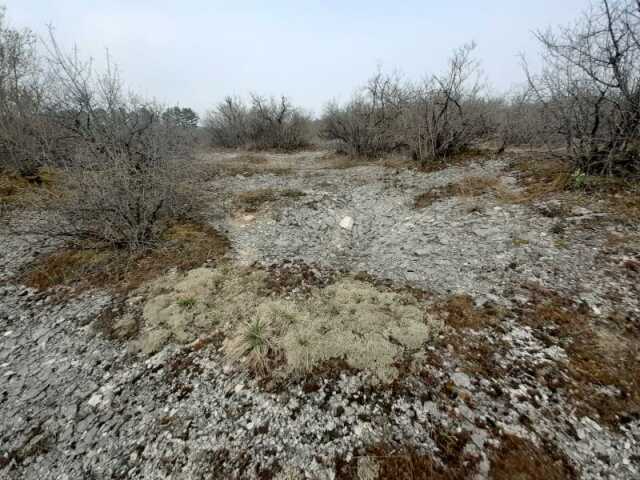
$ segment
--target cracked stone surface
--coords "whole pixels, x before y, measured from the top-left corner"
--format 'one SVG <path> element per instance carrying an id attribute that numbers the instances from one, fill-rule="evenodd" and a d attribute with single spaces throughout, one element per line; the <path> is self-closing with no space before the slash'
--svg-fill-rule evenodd
<path id="1" fill-rule="evenodd" d="M 222 359 L 220 344 L 171 346 L 150 357 L 131 352 L 126 344 L 106 337 L 99 328 L 98 316 L 116 307 L 116 299 L 106 292 L 92 291 L 60 302 L 54 292 L 38 292 L 19 285 L 13 277 L 27 262 L 55 246 L 47 239 L 19 238 L 0 234 L 0 479 L 186 479 L 273 478 L 285 469 L 303 478 L 334 479 L 336 458 L 351 459 L 356 449 L 384 439 L 414 446 L 438 459 L 434 431 L 469 432 L 467 448 L 480 458 L 478 478 L 491 478 L 489 451 L 497 443 L 496 430 L 525 438 L 536 444 L 552 442 L 577 469 L 579 479 L 635 479 L 640 477 L 640 417 L 631 415 L 617 430 L 577 411 L 563 388 L 552 388 L 540 380 L 547 372 L 557 372 L 568 361 L 563 347 L 546 344 L 512 317 L 497 329 L 464 332 L 469 340 L 503 345 L 491 360 L 506 373 L 496 379 L 468 372 L 448 345 L 426 346 L 425 355 L 439 358 L 427 367 L 425 383 L 409 378 L 400 390 L 372 390 L 363 372 L 289 382 L 282 388 L 270 388 Z M 599 224 L 589 229 L 578 225 L 592 210 L 577 212 L 577 220 L 569 220 L 565 236 L 570 248 L 561 247 L 551 230 L 556 219 L 544 215 L 538 207 L 504 204 L 491 196 L 445 199 L 418 211 L 412 206 L 415 195 L 470 175 L 500 175 L 505 186 L 515 182 L 504 161 L 493 161 L 426 174 L 367 166 L 338 170 L 315 168 L 318 156 L 295 157 L 302 167 L 287 177 L 268 174 L 217 179 L 209 187 L 220 194 L 263 188 L 290 188 L 306 192 L 305 198 L 275 202 L 246 222 L 231 213 L 211 220 L 228 232 L 237 262 L 270 262 L 296 258 L 334 268 L 367 272 L 376 277 L 423 288 L 442 296 L 452 291 L 469 293 L 479 304 L 491 301 L 511 306 L 527 300 L 521 283 L 533 282 L 585 301 L 597 317 L 616 307 L 638 318 L 638 280 L 623 273 L 620 254 L 603 254 L 607 232 L 637 233 L 638 225 Z M 351 230 L 339 225 L 345 216 L 354 219 Z"/>

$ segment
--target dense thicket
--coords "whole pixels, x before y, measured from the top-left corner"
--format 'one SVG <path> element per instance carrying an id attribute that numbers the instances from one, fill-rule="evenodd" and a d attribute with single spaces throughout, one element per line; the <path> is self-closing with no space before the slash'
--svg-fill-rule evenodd
<path id="1" fill-rule="evenodd" d="M 257 95 L 252 95 L 248 106 L 242 99 L 235 97 L 228 97 L 206 116 L 205 124 L 211 143 L 216 146 L 227 147 L 244 147 L 258 149 L 269 149 L 292 150 L 307 146 L 311 143 L 311 117 L 301 109 L 294 106 L 288 98 L 284 96 L 279 99 L 262 97 Z"/>

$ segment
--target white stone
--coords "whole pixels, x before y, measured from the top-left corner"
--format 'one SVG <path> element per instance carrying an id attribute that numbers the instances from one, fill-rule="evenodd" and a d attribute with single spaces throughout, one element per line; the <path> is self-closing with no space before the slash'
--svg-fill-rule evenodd
<path id="1" fill-rule="evenodd" d="M 347 230 L 351 230 L 353 226 L 354 222 L 353 218 L 349 216 L 345 216 L 339 223 L 340 227 Z"/>
<path id="2" fill-rule="evenodd" d="M 455 372 L 451 377 L 452 380 L 457 387 L 467 389 L 471 387 L 471 381 L 468 375 L 465 374 L 461 372 Z"/>
<path id="3" fill-rule="evenodd" d="M 588 215 L 593 212 L 583 207 L 577 206 L 576 206 L 571 209 L 571 214 L 577 216 L 583 216 Z"/>

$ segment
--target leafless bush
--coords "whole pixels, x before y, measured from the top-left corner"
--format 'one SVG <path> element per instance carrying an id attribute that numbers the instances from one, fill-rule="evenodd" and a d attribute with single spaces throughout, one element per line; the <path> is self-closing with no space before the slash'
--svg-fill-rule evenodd
<path id="1" fill-rule="evenodd" d="M 529 88 L 519 88 L 500 97 L 493 99 L 489 107 L 489 113 L 493 129 L 493 135 L 503 149 L 509 146 L 519 145 L 540 146 L 544 145 L 544 118 L 542 105 L 536 100 Z"/>
<path id="2" fill-rule="evenodd" d="M 75 50 L 72 54 L 64 53 L 51 33 L 48 48 L 48 58 L 51 77 L 48 115 L 73 142 L 74 153 L 58 167 L 62 169 L 60 189 L 42 205 L 51 220 L 47 224 L 53 233 L 105 242 L 116 247 L 134 249 L 143 248 L 153 243 L 169 221 L 186 212 L 190 205 L 182 189 L 188 173 L 189 139 L 181 135 L 184 130 L 162 119 L 160 107 L 127 94 L 117 72 L 108 61 L 105 74 L 96 73 L 91 62 L 82 61 Z"/>
<path id="3" fill-rule="evenodd" d="M 563 139 L 575 167 L 586 173 L 613 175 L 639 174 L 640 170 L 640 2 L 629 0 L 600 0 L 575 25 L 555 31 L 538 32 L 537 36 L 543 47 L 545 66 L 540 74 L 534 75 L 525 67 L 530 85 L 535 97 L 544 107 L 547 140 Z"/>
<path id="4" fill-rule="evenodd" d="M 283 96 L 279 101 L 273 98 L 268 99 L 252 94 L 252 105 L 250 119 L 250 138 L 254 148 L 273 148 L 291 150 L 307 146 L 310 142 L 310 117 L 292 105 L 289 99 Z"/>
<path id="5" fill-rule="evenodd" d="M 329 103 L 326 108 L 322 120 L 321 134 L 325 139 L 338 142 L 339 148 L 352 155 L 371 157 L 390 152 L 400 147 L 403 143 L 401 125 L 402 118 L 408 99 L 407 89 L 402 86 L 398 75 L 389 75 L 379 72 L 368 81 L 367 86 L 355 95 L 348 104 L 342 106 L 334 102 Z"/>
<path id="6" fill-rule="evenodd" d="M 366 87 L 344 107 L 332 102 L 327 106 L 323 118 L 323 134 L 326 139 L 335 141 L 350 154 L 373 157 L 396 150 L 409 150 L 413 158 L 421 162 L 449 156 L 464 150 L 473 142 L 494 129 L 487 100 L 480 95 L 481 88 L 478 65 L 471 55 L 475 45 L 467 45 L 455 51 L 450 61 L 448 71 L 442 75 L 432 75 L 419 85 L 403 85 L 398 77 L 378 72 L 368 83 Z"/>
<path id="7" fill-rule="evenodd" d="M 242 146 L 251 148 L 264 149 L 294 150 L 309 145 L 311 134 L 311 118 L 300 109 L 294 106 L 288 98 L 283 96 L 278 100 L 252 94 L 250 108 L 240 98 L 228 97 L 209 114 L 205 122 L 206 127 L 210 133 L 211 140 L 214 145 L 233 148 Z"/>
<path id="8" fill-rule="evenodd" d="M 230 148 L 236 148 L 247 144 L 249 140 L 249 112 L 245 104 L 240 98 L 227 96 L 213 111 L 208 113 L 205 122 L 205 127 L 209 133 L 212 145 Z"/>
<path id="9" fill-rule="evenodd" d="M 485 105 L 480 96 L 480 88 L 478 64 L 472 56 L 474 45 L 470 44 L 457 49 L 450 60 L 448 70 L 445 74 L 431 76 L 413 90 L 411 105 L 408 111 L 407 130 L 406 135 L 413 157 L 420 162 L 442 158 L 458 153 L 464 150 L 483 133 Z"/>
<path id="10" fill-rule="evenodd" d="M 36 49 L 36 36 L 29 30 L 19 31 L 11 28 L 5 24 L 4 9 L 0 9 L 0 168 L 10 169 L 25 176 L 34 175 L 51 153 L 55 136 L 50 123 L 42 113 L 44 94 L 41 66 Z"/>

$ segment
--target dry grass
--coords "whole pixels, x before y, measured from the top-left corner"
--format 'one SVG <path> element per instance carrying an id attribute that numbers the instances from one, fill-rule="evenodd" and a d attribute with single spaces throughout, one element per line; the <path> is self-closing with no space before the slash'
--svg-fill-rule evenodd
<path id="1" fill-rule="evenodd" d="M 500 183 L 499 179 L 495 177 L 468 176 L 458 182 L 448 184 L 442 187 L 432 189 L 415 197 L 415 208 L 425 208 L 429 206 L 433 203 L 444 199 L 458 196 L 465 197 L 476 197 L 487 194 L 495 193 L 499 187 Z"/>
<path id="2" fill-rule="evenodd" d="M 109 288 L 118 291 L 128 291 L 161 274 L 168 268 L 174 267 L 182 271 L 194 268 L 203 264 L 209 260 L 220 259 L 229 248 L 229 241 L 211 227 L 191 222 L 173 224 L 163 235 L 158 245 L 153 249 L 134 254 L 120 250 L 98 246 L 83 248 L 66 248 L 35 260 L 22 275 L 21 281 L 34 288 L 45 289 L 57 286 L 67 286 L 79 290 L 97 287 Z"/>
<path id="3" fill-rule="evenodd" d="M 401 169 L 414 168 L 416 163 L 405 156 L 398 154 L 389 154 L 379 158 L 371 158 L 363 156 L 356 156 L 345 154 L 331 153 L 321 157 L 318 164 L 325 169 L 334 169 L 339 170 L 367 166 L 380 166 L 393 169 Z"/>
<path id="4" fill-rule="evenodd" d="M 416 170 L 427 173 L 439 171 L 454 166 L 464 166 L 472 162 L 478 162 L 494 156 L 494 151 L 492 150 L 481 148 L 471 148 L 443 159 L 437 159 L 430 161 L 418 166 Z"/>
<path id="5" fill-rule="evenodd" d="M 213 162 L 207 162 L 204 168 L 209 176 L 234 176 L 239 175 L 246 176 L 250 176 L 262 174 L 285 175 L 290 175 L 293 171 L 289 166 L 274 165 L 265 155 L 247 153 L 234 156 L 230 158 L 218 159 Z"/>
<path id="6" fill-rule="evenodd" d="M 293 199 L 302 197 L 306 194 L 300 191 L 289 189 L 280 189 L 266 188 L 251 191 L 236 193 L 233 200 L 235 208 L 242 210 L 247 213 L 255 213 L 265 204 L 276 201 L 283 198 L 289 198 Z"/>
<path id="7" fill-rule="evenodd" d="M 566 163 L 559 159 L 542 156 L 537 159 L 526 157 L 517 160 L 511 163 L 510 168 L 518 172 L 519 176 L 518 178 L 520 186 L 523 188 L 523 192 L 514 195 L 510 200 L 514 202 L 523 203 L 544 199 L 546 196 L 567 190 L 571 181 L 571 171 Z"/>
<path id="8" fill-rule="evenodd" d="M 560 196 L 568 212 L 573 205 L 587 205 L 601 200 L 606 210 L 620 219 L 637 221 L 640 217 L 640 184 L 614 177 L 582 176 L 577 177 L 573 175 L 569 165 L 560 159 L 546 156 L 542 154 L 537 158 L 533 158 L 528 154 L 511 163 L 510 168 L 517 172 L 521 192 L 499 191 L 499 197 L 504 201 L 511 203 L 535 203 Z"/>
<path id="9" fill-rule="evenodd" d="M 16 203 L 25 195 L 36 191 L 40 188 L 45 188 L 50 189 L 54 187 L 58 173 L 54 169 L 43 168 L 36 175 L 26 177 L 14 174 L 10 172 L 4 172 L 0 171 L 0 203 Z"/>
<path id="10" fill-rule="evenodd" d="M 537 446 L 529 441 L 513 436 L 508 435 L 502 437 L 499 448 L 495 449 L 490 456 L 491 463 L 490 478 L 494 480 L 567 480 L 578 478 L 577 474 L 564 455 L 550 445 Z"/>

